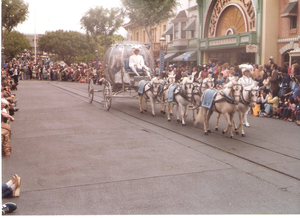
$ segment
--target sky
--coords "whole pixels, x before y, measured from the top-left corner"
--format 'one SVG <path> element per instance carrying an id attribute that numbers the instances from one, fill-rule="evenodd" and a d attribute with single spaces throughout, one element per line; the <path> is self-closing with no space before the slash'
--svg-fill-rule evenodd
<path id="1" fill-rule="evenodd" d="M 18 25 L 15 29 L 21 33 L 26 34 L 45 34 L 46 31 L 55 31 L 61 29 L 67 31 L 77 31 L 82 33 L 86 33 L 82 28 L 81 30 L 80 20 L 84 14 L 91 8 L 93 8 L 96 6 L 102 6 L 105 8 L 117 7 L 121 7 L 121 0 L 23 0 L 29 4 L 29 12 L 27 20 L 21 24 Z M 125 37 L 127 32 L 124 28 L 120 28 L 118 33 Z"/>

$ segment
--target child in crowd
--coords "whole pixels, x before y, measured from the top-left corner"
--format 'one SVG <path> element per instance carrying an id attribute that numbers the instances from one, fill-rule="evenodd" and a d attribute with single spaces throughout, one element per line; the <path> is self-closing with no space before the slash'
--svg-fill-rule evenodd
<path id="1" fill-rule="evenodd" d="M 216 82 L 216 89 L 220 90 L 221 88 L 222 90 L 224 83 L 225 85 L 225 79 L 224 81 L 223 73 L 218 73 L 217 77 L 218 75 Z"/>
<path id="2" fill-rule="evenodd" d="M 288 100 L 288 104 L 286 108 L 284 109 L 283 114 L 283 119 L 281 120 L 288 121 L 292 121 L 291 117 L 292 113 L 294 113 L 296 105 L 294 104 L 294 100 L 291 96 Z"/>

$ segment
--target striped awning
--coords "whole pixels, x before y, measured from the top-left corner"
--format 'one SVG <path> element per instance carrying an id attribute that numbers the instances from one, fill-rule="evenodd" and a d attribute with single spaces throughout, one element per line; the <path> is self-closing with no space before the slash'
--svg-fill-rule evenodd
<path id="1" fill-rule="evenodd" d="M 191 52 L 186 52 L 174 58 L 172 61 L 176 62 L 181 61 L 196 61 L 197 59 L 197 51 L 189 51 Z"/>

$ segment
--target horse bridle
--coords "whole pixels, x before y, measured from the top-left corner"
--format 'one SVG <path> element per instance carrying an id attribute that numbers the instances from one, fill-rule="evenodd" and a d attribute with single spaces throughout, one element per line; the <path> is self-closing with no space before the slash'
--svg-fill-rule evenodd
<path id="1" fill-rule="evenodd" d="M 240 102 L 245 105 L 248 106 L 252 103 L 251 102 L 255 102 L 251 100 L 253 99 L 251 98 L 255 95 L 252 94 L 252 91 L 254 91 L 258 92 L 258 90 L 251 90 L 253 89 L 249 90 L 244 90 L 248 92 L 248 97 L 249 95 L 250 102 L 247 102 L 244 98 L 243 94 L 242 93 L 242 92 L 244 88 L 242 86 L 242 89 L 239 102 Z"/>

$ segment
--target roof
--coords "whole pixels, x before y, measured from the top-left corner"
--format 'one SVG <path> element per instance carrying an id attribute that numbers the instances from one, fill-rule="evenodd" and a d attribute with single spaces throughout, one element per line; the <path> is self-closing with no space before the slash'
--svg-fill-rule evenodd
<path id="1" fill-rule="evenodd" d="M 281 17 L 297 16 L 298 14 L 298 1 L 294 1 L 296 2 L 290 2 L 288 6 L 281 15 Z"/>

